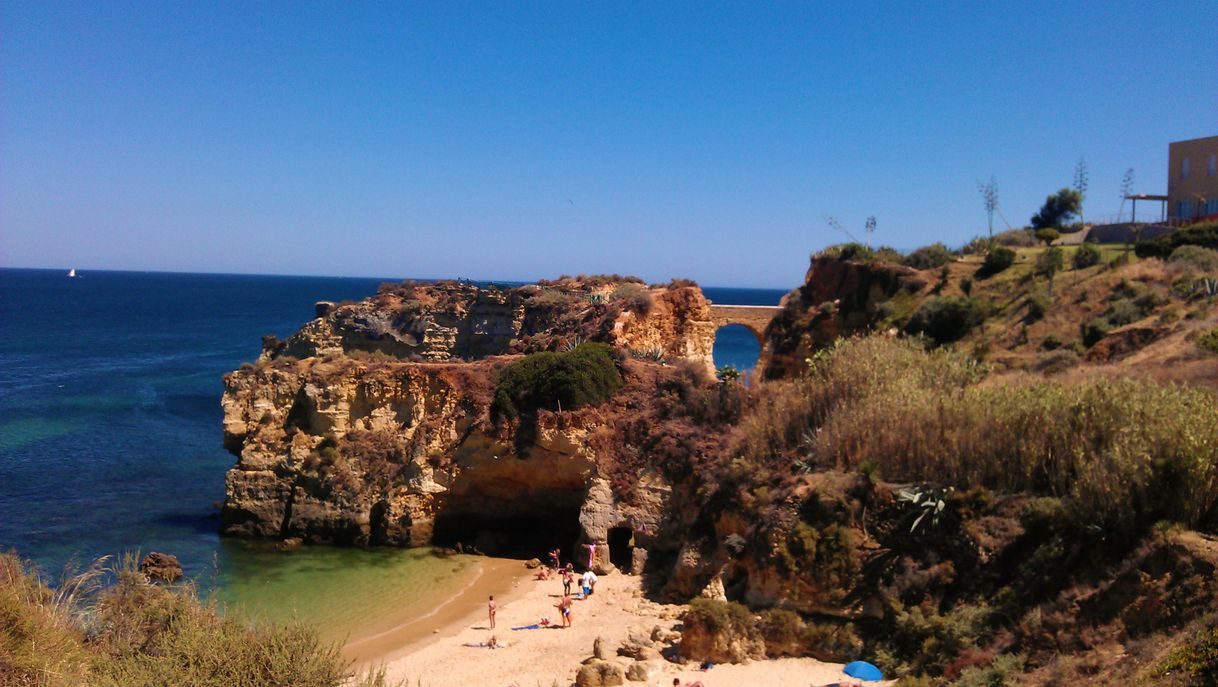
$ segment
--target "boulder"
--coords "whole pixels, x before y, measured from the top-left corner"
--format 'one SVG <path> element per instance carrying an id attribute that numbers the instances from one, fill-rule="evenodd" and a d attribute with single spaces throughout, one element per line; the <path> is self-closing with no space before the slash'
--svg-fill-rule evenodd
<path id="1" fill-rule="evenodd" d="M 602 638 L 598 636 L 594 641 L 593 650 L 593 657 L 600 660 L 607 660 L 609 657 L 608 652 L 605 646 L 605 643 Z"/>
<path id="2" fill-rule="evenodd" d="M 303 539 L 299 537 L 290 537 L 283 540 L 276 546 L 280 551 L 289 552 L 298 550 L 303 544 Z"/>
<path id="3" fill-rule="evenodd" d="M 632 556 L 630 574 L 635 575 L 642 575 L 646 565 L 648 554 L 646 549 L 636 547 L 632 551 Z"/>
<path id="4" fill-rule="evenodd" d="M 532 558 L 525 562 L 525 567 L 529 569 L 535 569 L 540 568 L 542 564 L 540 560 L 536 558 Z"/>
<path id="5" fill-rule="evenodd" d="M 630 664 L 626 670 L 626 676 L 627 680 L 638 682 L 649 682 L 664 671 L 664 664 L 663 660 L 648 660 L 646 661 L 636 661 Z"/>
<path id="6" fill-rule="evenodd" d="M 580 668 L 575 679 L 576 687 L 611 687 L 625 684 L 625 671 L 621 665 L 605 661 L 595 661 Z"/>
<path id="7" fill-rule="evenodd" d="M 140 572 L 152 582 L 173 583 L 182 576 L 183 571 L 179 561 L 174 555 L 156 552 L 150 552 L 143 559 L 139 567 Z"/>

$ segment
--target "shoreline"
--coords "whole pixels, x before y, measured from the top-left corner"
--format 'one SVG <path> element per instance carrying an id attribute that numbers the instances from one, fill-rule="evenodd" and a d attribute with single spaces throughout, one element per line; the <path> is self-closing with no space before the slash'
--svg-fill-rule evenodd
<path id="1" fill-rule="evenodd" d="M 563 594 L 560 580 L 535 581 L 521 561 L 511 561 L 520 571 L 498 581 L 511 590 L 499 596 L 496 630 L 487 628 L 485 593 L 465 591 L 449 600 L 449 607 L 459 609 L 441 626 L 439 614 L 432 614 L 426 635 L 362 664 L 360 668 L 383 666 L 390 682 L 402 681 L 413 687 L 467 687 L 471 685 L 572 686 L 582 662 L 592 656 L 594 640 L 603 640 L 611 659 L 626 667 L 631 661 L 615 654 L 616 650 L 633 632 L 650 636 L 654 626 L 670 633 L 680 626 L 679 617 L 685 606 L 653 603 L 642 596 L 640 578 L 619 573 L 601 576 L 594 595 L 574 603 L 572 628 L 560 629 L 555 605 Z M 781 658 L 718 666 L 702 672 L 697 665 L 663 661 L 658 670 L 645 681 L 626 684 L 669 686 L 675 677 L 684 682 L 700 681 L 708 687 L 750 687 L 757 685 L 803 687 L 850 682 L 841 671 L 844 666 L 808 658 Z M 556 625 L 531 631 L 511 629 L 535 624 L 546 616 Z M 503 648 L 492 650 L 480 645 L 493 635 Z M 868 683 L 887 686 L 892 682 Z"/>
<path id="2" fill-rule="evenodd" d="M 378 667 L 405 656 L 455 632 L 458 628 L 474 623 L 480 618 L 485 627 L 487 597 L 494 594 L 501 608 L 521 596 L 526 587 L 520 583 L 534 572 L 525 567 L 525 560 L 483 557 L 474 564 L 477 569 L 470 580 L 424 614 L 418 615 L 417 608 L 404 610 L 393 615 L 392 626 L 344 642 L 341 655 L 359 670 Z"/>

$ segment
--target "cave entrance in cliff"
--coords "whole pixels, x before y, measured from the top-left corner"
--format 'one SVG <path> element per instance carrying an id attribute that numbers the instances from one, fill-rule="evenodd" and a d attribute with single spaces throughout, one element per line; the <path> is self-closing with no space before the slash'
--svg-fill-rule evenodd
<path id="1" fill-rule="evenodd" d="M 607 534 L 610 562 L 619 569 L 628 572 L 632 569 L 634 542 L 634 533 L 632 528 L 621 526 L 609 529 Z"/>
<path id="2" fill-rule="evenodd" d="M 719 328 L 716 332 L 713 350 L 713 360 L 716 370 L 726 365 L 731 365 L 742 372 L 750 371 L 754 368 L 761 354 L 761 344 L 758 334 L 751 329 L 741 324 L 729 324 Z"/>
<path id="3" fill-rule="evenodd" d="M 481 502 L 482 509 L 476 510 L 463 503 L 437 517 L 431 543 L 441 546 L 473 546 L 481 553 L 498 556 L 547 559 L 546 553 L 555 548 L 563 550 L 565 560 L 570 557 L 569 550 L 580 534 L 579 516 L 580 508 L 578 503 L 570 505 L 559 503 L 517 503 L 515 509 L 489 499 Z"/>

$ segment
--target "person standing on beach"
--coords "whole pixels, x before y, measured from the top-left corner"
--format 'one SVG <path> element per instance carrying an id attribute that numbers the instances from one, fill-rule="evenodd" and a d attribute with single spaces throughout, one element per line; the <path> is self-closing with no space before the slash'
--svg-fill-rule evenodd
<path id="1" fill-rule="evenodd" d="M 582 584 L 584 593 L 586 596 L 591 595 L 598 580 L 598 578 L 593 571 L 589 569 L 589 570 L 585 572 L 582 578 Z"/>
<path id="2" fill-rule="evenodd" d="M 489 627 L 493 630 L 496 626 L 496 616 L 497 606 L 493 595 L 490 595 L 488 603 Z"/>
<path id="3" fill-rule="evenodd" d="M 572 564 L 568 563 L 562 571 L 564 594 L 566 596 L 570 596 L 571 592 L 571 586 L 574 580 L 574 573 Z"/>
<path id="4" fill-rule="evenodd" d="M 556 548 L 556 549 L 549 551 L 550 567 L 555 570 L 558 570 L 560 566 L 560 550 Z"/>
<path id="5" fill-rule="evenodd" d="M 572 600 L 569 595 L 565 595 L 561 602 L 555 606 L 559 610 L 562 617 L 562 627 L 566 628 L 571 627 L 572 615 L 571 607 L 572 605 Z"/>

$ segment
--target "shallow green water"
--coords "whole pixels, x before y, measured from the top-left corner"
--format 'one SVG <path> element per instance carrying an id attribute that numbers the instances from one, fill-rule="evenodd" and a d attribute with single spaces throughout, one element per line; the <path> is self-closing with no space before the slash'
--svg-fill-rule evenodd
<path id="1" fill-rule="evenodd" d="M 277 621 L 301 620 L 316 625 L 327 640 L 343 640 L 386 628 L 404 614 L 423 614 L 464 587 L 477 559 L 469 557 L 438 558 L 427 549 L 387 549 L 367 550 L 309 546 L 292 553 L 281 552 L 263 544 L 225 541 L 222 547 L 218 581 L 218 597 L 230 608 L 240 609 L 256 618 Z"/>

